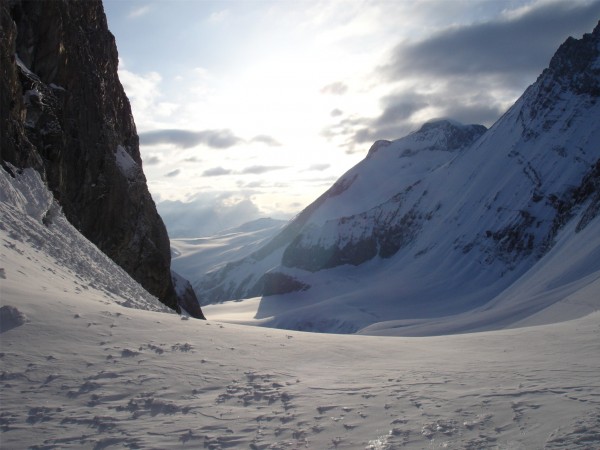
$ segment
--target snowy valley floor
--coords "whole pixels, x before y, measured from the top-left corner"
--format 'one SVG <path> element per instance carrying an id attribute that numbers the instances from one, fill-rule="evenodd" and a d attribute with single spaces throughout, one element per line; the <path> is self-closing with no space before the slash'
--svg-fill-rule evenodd
<path id="1" fill-rule="evenodd" d="M 575 320 L 541 326 L 449 336 L 415 338 L 312 334 L 208 321 L 186 320 L 169 313 L 68 224 L 35 174 L 28 170 L 13 180 L 0 171 L 0 389 L 0 449 L 109 448 L 165 449 L 169 448 L 336 449 L 454 448 L 459 449 L 595 449 L 600 448 L 600 311 Z"/>
<path id="2" fill-rule="evenodd" d="M 82 290 L 76 280 L 24 245 L 9 247 L 6 240 L 1 254 L 17 264 L 2 270 L 2 305 L 15 305 L 28 321 L 1 334 L 0 447 L 8 449 L 31 448 L 311 448 L 318 449 L 473 448 L 530 449 L 541 448 L 599 448 L 600 437 L 600 314 L 594 313 L 578 320 L 536 327 L 443 337 L 414 338 L 320 335 L 183 319 L 174 315 L 121 307 L 107 293 L 91 288 Z M 39 266 L 37 274 L 30 271 L 33 257 Z"/>

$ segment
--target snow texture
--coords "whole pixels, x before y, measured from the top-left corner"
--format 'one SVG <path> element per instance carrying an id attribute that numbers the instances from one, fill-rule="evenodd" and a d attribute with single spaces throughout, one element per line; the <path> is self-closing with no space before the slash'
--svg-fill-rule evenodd
<path id="1" fill-rule="evenodd" d="M 117 166 L 123 175 L 130 180 L 134 180 L 140 175 L 141 171 L 140 167 L 129 154 L 123 146 L 118 145 L 116 150 L 115 155 Z"/>
<path id="2" fill-rule="evenodd" d="M 157 299 L 149 294 L 127 274 L 94 245 L 86 239 L 67 221 L 53 196 L 47 189 L 37 172 L 32 169 L 17 169 L 7 164 L 13 175 L 0 168 L 0 203 L 2 220 L 0 230 L 5 237 L 3 242 L 4 248 L 9 248 L 18 254 L 25 255 L 24 247 L 31 250 L 24 258 L 30 262 L 21 271 L 22 283 L 27 284 L 32 283 L 32 279 L 48 272 L 51 279 L 45 289 L 54 294 L 72 291 L 81 295 L 91 289 L 101 292 L 106 301 L 119 303 L 124 306 L 141 308 L 157 311 L 169 311 Z M 3 286 L 7 281 L 9 268 L 3 265 Z M 73 285 L 66 287 L 60 280 L 73 279 Z M 3 287 L 3 304 L 5 295 L 11 292 Z M 17 303 L 11 306 L 19 307 Z"/>
<path id="3" fill-rule="evenodd" d="M 2 448 L 139 448 L 275 449 L 298 448 L 331 449 L 513 448 L 588 449 L 600 447 L 600 385 L 600 314 L 595 311 L 575 320 L 546 325 L 451 336 L 410 338 L 314 334 L 208 321 L 187 320 L 163 311 L 163 307 L 68 224 L 33 169 L 12 176 L 0 169 L 0 280 L 2 306 L 11 306 L 10 318 L 26 316 L 27 322 L 2 332 L 0 342 L 0 440 Z M 556 272 L 540 271 L 524 280 L 519 289 L 532 296 L 544 282 L 561 290 L 573 283 L 580 287 L 575 296 L 557 300 L 553 307 L 563 311 L 589 302 L 592 308 L 600 294 L 600 284 L 592 275 L 584 288 L 580 281 L 583 267 L 561 272 L 557 261 L 561 259 L 560 243 L 544 262 Z M 573 253 L 589 252 L 582 239 Z"/>

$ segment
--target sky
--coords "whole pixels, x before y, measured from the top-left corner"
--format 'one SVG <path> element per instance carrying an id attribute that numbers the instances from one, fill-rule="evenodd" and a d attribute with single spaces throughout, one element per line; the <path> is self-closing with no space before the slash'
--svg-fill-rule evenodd
<path id="1" fill-rule="evenodd" d="M 169 230 L 175 220 L 191 224 L 184 237 L 206 236 L 260 217 L 291 218 L 318 197 L 345 172 L 365 157 L 374 140 L 400 138 L 432 119 L 445 118 L 491 126 L 541 73 L 560 44 L 569 36 L 578 37 L 594 28 L 600 17 L 600 0 L 385 0 L 297 0 L 103 0 L 109 27 L 115 36 L 119 54 L 119 77 L 132 104 L 148 186 Z"/>

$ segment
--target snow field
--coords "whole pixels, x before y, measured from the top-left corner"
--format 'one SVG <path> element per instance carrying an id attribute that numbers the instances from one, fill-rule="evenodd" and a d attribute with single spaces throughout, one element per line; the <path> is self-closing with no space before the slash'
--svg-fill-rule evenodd
<path id="1" fill-rule="evenodd" d="M 9 449 L 32 448 L 189 448 L 318 449 L 473 448 L 593 448 L 600 445 L 600 312 L 576 320 L 535 327 L 450 336 L 409 338 L 313 334 L 190 319 L 149 309 L 161 309 L 153 297 L 137 298 L 139 287 L 109 260 L 93 254 L 89 242 L 73 232 L 67 251 L 59 252 L 70 228 L 58 210 L 48 226 L 37 213 L 24 220 L 24 197 L 33 208 L 36 198 L 49 198 L 35 189 L 36 178 L 8 179 L 2 170 L 3 191 L 18 194 L 1 200 L 0 255 L 1 308 L 13 307 L 22 319 L 13 321 L 0 333 L 0 447 Z M 34 195 L 22 196 L 28 188 Z"/>
<path id="2" fill-rule="evenodd" d="M 112 448 L 126 446 L 136 448 L 382 448 L 592 448 L 598 441 L 600 387 L 597 379 L 600 336 L 599 313 L 574 321 L 540 327 L 476 334 L 426 338 L 389 338 L 311 334 L 182 319 L 174 315 L 129 309 L 72 293 L 60 297 L 38 294 L 30 287 L 5 299 L 26 312 L 28 323 L 2 333 L 2 365 L 1 440 L 3 448 Z"/>

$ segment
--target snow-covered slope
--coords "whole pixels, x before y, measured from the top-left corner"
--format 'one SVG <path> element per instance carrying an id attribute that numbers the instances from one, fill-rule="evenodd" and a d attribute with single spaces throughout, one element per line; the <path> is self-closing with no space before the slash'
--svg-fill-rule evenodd
<path id="1" fill-rule="evenodd" d="M 556 286 L 572 283 L 562 299 L 598 278 L 600 184 L 600 27 L 580 40 L 570 38 L 559 48 L 548 68 L 499 121 L 488 130 L 444 120 L 426 124 L 418 131 L 394 142 L 380 141 L 374 144 L 366 159 L 354 167 L 261 249 L 206 276 L 198 294 L 215 302 L 238 298 L 263 296 L 256 317 L 262 324 L 293 329 L 342 332 L 388 332 L 402 334 L 421 334 L 455 332 L 516 324 L 529 314 L 535 314 L 557 299 Z M 482 311 L 495 310 L 474 321 L 443 320 L 445 324 L 438 329 L 429 325 L 468 311 Z M 560 271 L 571 273 L 569 283 L 559 276 Z M 525 294 L 535 292 L 534 298 Z"/>
<path id="2" fill-rule="evenodd" d="M 19 292 L 28 292 L 32 285 L 40 289 L 43 297 L 54 298 L 69 295 L 85 297 L 91 296 L 104 303 L 116 303 L 129 307 L 165 312 L 170 310 L 135 282 L 127 273 L 84 237 L 66 220 L 58 204 L 41 179 L 39 174 L 33 169 L 17 169 L 7 164 L 10 173 L 0 167 L 0 210 L 3 251 L 2 304 L 13 296 L 20 298 Z M 12 255 L 18 255 L 18 262 L 12 259 L 5 259 L 7 250 Z"/>
<path id="3" fill-rule="evenodd" d="M 510 448 L 582 449 L 599 447 L 600 314 L 551 325 L 463 335 L 420 338 L 399 338 L 311 334 L 181 318 L 159 310 L 165 308 L 69 225 L 32 169 L 10 176 L 0 168 L 0 382 L 0 447 L 8 449 L 74 448 L 79 449 L 137 448 L 278 449 L 290 448 L 335 449 Z"/>

